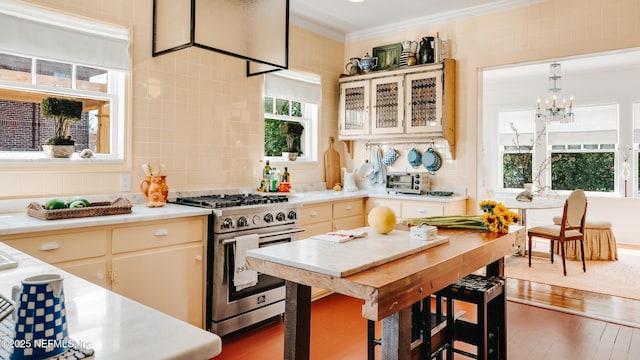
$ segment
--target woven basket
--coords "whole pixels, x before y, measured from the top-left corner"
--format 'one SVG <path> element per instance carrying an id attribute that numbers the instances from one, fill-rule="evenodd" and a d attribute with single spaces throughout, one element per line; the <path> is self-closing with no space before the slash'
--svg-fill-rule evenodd
<path id="1" fill-rule="evenodd" d="M 27 207 L 27 215 L 43 220 L 51 220 L 76 218 L 122 214 L 127 214 L 132 212 L 132 205 L 126 198 L 119 198 L 112 202 L 92 202 L 89 207 L 69 209 L 59 209 L 47 210 L 41 204 L 34 202 L 30 203 Z"/>

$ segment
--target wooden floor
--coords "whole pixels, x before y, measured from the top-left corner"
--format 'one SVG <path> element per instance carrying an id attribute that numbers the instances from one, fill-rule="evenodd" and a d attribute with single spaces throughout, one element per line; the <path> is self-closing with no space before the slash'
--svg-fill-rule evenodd
<path id="1" fill-rule="evenodd" d="M 507 294 L 509 299 L 507 307 L 508 335 L 508 360 L 535 360 L 558 359 L 605 360 L 640 359 L 640 301 L 620 298 L 517 280 L 508 279 Z M 347 359 L 351 360 L 366 359 L 366 320 L 361 317 L 361 300 L 334 294 L 312 303 L 311 359 Z M 283 359 L 283 322 L 277 319 L 266 324 L 223 337 L 223 352 L 215 360 L 247 359 L 258 360 Z M 558 307 L 567 309 L 564 313 L 546 308 Z M 543 307 L 523 304 L 519 301 L 537 303 Z M 457 355 L 455 359 L 468 359 Z M 586 312 L 587 316 L 575 315 Z M 472 309 L 467 309 L 472 317 Z"/>

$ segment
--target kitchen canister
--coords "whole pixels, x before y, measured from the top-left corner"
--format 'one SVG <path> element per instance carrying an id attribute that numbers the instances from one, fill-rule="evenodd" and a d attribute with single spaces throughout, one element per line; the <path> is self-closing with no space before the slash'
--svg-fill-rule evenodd
<path id="1" fill-rule="evenodd" d="M 23 280 L 21 284 L 13 287 L 12 296 L 17 305 L 14 315 L 15 325 L 15 336 L 12 342 L 13 350 L 10 359 L 43 359 L 58 355 L 66 351 L 70 345 L 68 334 L 62 277 L 57 274 L 45 274 L 29 277 Z"/>

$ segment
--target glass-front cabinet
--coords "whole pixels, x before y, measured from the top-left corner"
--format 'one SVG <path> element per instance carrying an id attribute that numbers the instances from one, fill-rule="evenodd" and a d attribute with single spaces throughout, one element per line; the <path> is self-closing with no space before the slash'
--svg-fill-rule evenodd
<path id="1" fill-rule="evenodd" d="M 404 107 L 403 76 L 395 76 L 391 77 L 385 77 L 371 80 L 371 134 L 398 134 L 404 132 L 404 124 L 403 119 Z"/>
<path id="2" fill-rule="evenodd" d="M 339 128 L 339 132 L 341 136 L 352 136 L 365 135 L 369 133 L 369 108 L 370 88 L 371 84 L 369 80 L 363 80 L 341 84 L 340 88 L 339 117 L 340 121 Z"/>
<path id="3" fill-rule="evenodd" d="M 339 140 L 368 140 L 402 138 L 445 138 L 450 146 L 454 145 L 455 103 L 455 60 L 446 58 L 442 63 L 412 66 L 396 70 L 374 72 L 367 74 L 340 78 Z"/>
<path id="4" fill-rule="evenodd" d="M 405 113 L 406 121 L 406 133 L 427 133 L 432 132 L 441 133 L 443 129 L 443 99 L 441 90 L 442 88 L 442 71 L 433 71 L 424 73 L 410 74 L 406 76 L 406 98 L 408 99 Z"/>

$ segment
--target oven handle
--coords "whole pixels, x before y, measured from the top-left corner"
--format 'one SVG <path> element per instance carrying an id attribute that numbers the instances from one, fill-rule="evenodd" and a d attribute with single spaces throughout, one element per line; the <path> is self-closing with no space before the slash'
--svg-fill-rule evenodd
<path id="1" fill-rule="evenodd" d="M 285 235 L 299 233 L 306 231 L 302 228 L 295 228 L 297 229 L 288 230 L 277 232 L 275 232 L 264 234 L 259 235 L 259 238 L 262 239 L 270 237 Z M 224 245 L 230 244 L 236 242 L 235 238 L 231 238 L 233 239 L 227 239 L 222 241 L 223 246 Z"/>

